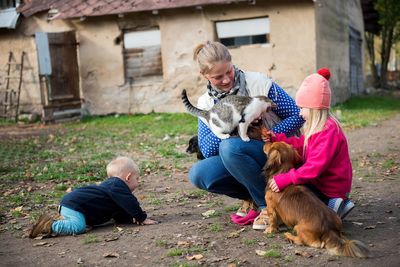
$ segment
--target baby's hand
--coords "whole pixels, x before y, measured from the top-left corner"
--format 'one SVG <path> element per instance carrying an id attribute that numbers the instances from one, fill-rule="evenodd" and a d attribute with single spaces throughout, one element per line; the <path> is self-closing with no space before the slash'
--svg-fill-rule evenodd
<path id="1" fill-rule="evenodd" d="M 142 223 L 141 221 L 141 225 L 151 225 L 158 224 L 158 221 L 157 221 L 150 219 L 146 218 Z"/>

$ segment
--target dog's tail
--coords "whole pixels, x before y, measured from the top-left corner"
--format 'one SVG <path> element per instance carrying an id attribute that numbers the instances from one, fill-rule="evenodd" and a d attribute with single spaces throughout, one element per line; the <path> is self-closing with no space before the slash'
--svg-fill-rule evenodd
<path id="1" fill-rule="evenodd" d="M 191 114 L 201 117 L 205 118 L 207 121 L 209 118 L 209 113 L 208 111 L 199 109 L 191 104 L 187 96 L 186 90 L 184 88 L 181 94 L 181 98 L 186 108 Z"/>
<path id="2" fill-rule="evenodd" d="M 342 237 L 335 232 L 331 231 L 327 239 L 326 243 L 326 247 L 330 253 L 337 255 L 358 258 L 365 258 L 369 257 L 370 253 L 369 249 L 365 244 L 360 241 L 356 240 L 348 240 Z"/>

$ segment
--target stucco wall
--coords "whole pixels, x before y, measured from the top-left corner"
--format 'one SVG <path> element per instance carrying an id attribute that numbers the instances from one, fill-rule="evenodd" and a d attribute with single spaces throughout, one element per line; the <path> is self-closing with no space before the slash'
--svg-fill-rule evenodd
<path id="1" fill-rule="evenodd" d="M 333 93 L 332 103 L 342 102 L 348 99 L 351 94 L 349 86 L 349 57 L 349 26 L 358 30 L 362 37 L 364 31 L 361 5 L 359 0 L 340 1 L 318 0 L 315 3 L 316 30 L 317 62 L 317 68 L 327 66 L 331 69 L 332 75 L 330 83 Z M 364 51 L 364 45 L 361 50 Z"/>
<path id="2" fill-rule="evenodd" d="M 34 37 L 36 31 L 54 32 L 76 30 L 79 43 L 78 53 L 81 83 L 81 94 L 85 102 L 85 106 L 91 114 L 167 112 L 180 112 L 185 111 L 180 99 L 180 93 L 183 88 L 188 89 L 189 98 L 194 102 L 205 90 L 205 80 L 200 76 L 197 64 L 193 59 L 193 50 L 197 44 L 210 40 L 216 40 L 215 21 L 268 16 L 270 24 L 270 43 L 263 45 L 252 45 L 231 49 L 234 63 L 244 70 L 262 72 L 269 76 L 293 96 L 304 77 L 313 72 L 319 67 L 330 64 L 335 74 L 332 80 L 333 86 L 344 93 L 335 93 L 335 99 L 345 100 L 348 96 L 344 89 L 348 82 L 348 34 L 343 31 L 343 25 L 351 24 L 357 29 L 361 28 L 359 16 L 358 0 L 344 1 L 330 1 L 326 0 L 310 1 L 270 0 L 272 1 L 257 1 L 257 5 L 245 4 L 237 4 L 173 10 L 162 10 L 155 14 L 151 12 L 141 12 L 119 16 L 115 15 L 84 19 L 47 21 L 43 13 L 26 20 L 14 34 L 0 35 L 0 48 L 13 47 L 13 51 L 28 50 L 32 67 L 30 77 L 23 85 L 32 97 L 25 93 L 24 103 L 32 102 L 34 106 L 40 106 L 40 95 Z M 161 33 L 163 77 L 144 81 L 137 81 L 130 85 L 125 83 L 121 36 L 123 30 L 145 28 L 151 26 L 158 26 Z M 343 22 L 341 11 L 350 10 Z M 5 60 L 2 55 L 0 62 L 3 66 Z"/>
<path id="3" fill-rule="evenodd" d="M 4 101 L 4 90 L 6 87 L 7 65 L 9 57 L 9 51 L 13 52 L 16 63 L 21 64 L 21 56 L 22 52 L 25 52 L 22 80 L 20 98 L 20 111 L 25 112 L 41 114 L 42 108 L 40 94 L 37 62 L 36 47 L 34 43 L 34 39 L 30 36 L 29 32 L 17 31 L 12 31 L 4 31 L 0 33 L 0 75 L 1 101 Z M 17 91 L 19 79 L 12 78 L 8 87 Z M 11 71 L 10 76 L 19 77 L 19 69 L 17 69 L 15 65 L 11 65 Z M 22 27 L 28 23 L 26 20 Z"/>

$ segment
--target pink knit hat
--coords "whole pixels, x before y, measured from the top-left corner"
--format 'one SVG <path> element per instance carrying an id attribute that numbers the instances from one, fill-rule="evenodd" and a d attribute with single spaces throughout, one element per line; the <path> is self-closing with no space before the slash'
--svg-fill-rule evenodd
<path id="1" fill-rule="evenodd" d="M 320 68 L 317 73 L 307 76 L 302 83 L 296 94 L 296 103 L 299 107 L 303 108 L 326 109 L 330 109 L 331 95 L 331 90 L 328 81 L 330 77 L 330 72 L 328 68 Z"/>

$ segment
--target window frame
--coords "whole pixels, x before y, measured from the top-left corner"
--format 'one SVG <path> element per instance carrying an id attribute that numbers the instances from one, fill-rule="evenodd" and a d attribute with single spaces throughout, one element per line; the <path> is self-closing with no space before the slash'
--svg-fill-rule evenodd
<path id="1" fill-rule="evenodd" d="M 225 45 L 229 48 L 235 48 L 243 46 L 249 46 L 257 44 L 262 45 L 266 45 L 270 44 L 270 21 L 269 16 L 257 16 L 259 17 L 241 18 L 228 20 L 224 20 L 216 21 L 214 22 L 216 36 L 219 42 L 220 42 Z M 218 28 L 217 24 L 220 23 L 230 22 L 243 21 L 250 20 L 254 20 L 257 19 L 267 19 L 268 23 L 268 28 L 266 33 L 265 34 L 252 35 L 240 36 L 236 36 L 221 38 L 219 33 L 218 32 Z M 250 39 L 250 42 L 243 44 L 235 44 L 231 45 L 227 44 L 226 43 L 223 39 L 229 39 L 227 38 L 237 39 L 242 38 L 240 39 L 246 38 Z M 253 42 L 254 37 L 255 38 L 259 37 L 261 36 L 265 36 L 265 42 Z"/>
<path id="2" fill-rule="evenodd" d="M 148 80 L 158 79 L 163 77 L 162 55 L 161 48 L 161 32 L 159 27 L 150 27 L 148 28 L 135 30 L 131 29 L 127 29 L 122 31 L 121 37 L 122 41 L 124 74 L 125 83 L 132 84 L 139 82 L 139 83 Z M 134 47 L 126 48 L 126 44 L 127 42 L 125 38 L 126 34 L 133 33 L 146 32 L 150 32 L 153 31 L 158 31 L 159 37 L 158 43 L 154 45 L 145 45 Z M 129 66 L 130 64 L 134 66 L 134 61 L 141 63 L 140 61 L 146 61 L 145 54 L 149 52 L 152 53 L 151 50 L 154 50 L 154 48 L 159 49 L 159 52 L 157 52 L 158 57 L 150 58 L 152 62 L 157 62 L 157 70 L 155 74 L 136 75 L 133 70 L 130 71 L 128 70 L 134 68 Z M 134 56 L 129 57 L 128 54 L 130 53 L 143 54 L 143 57 L 139 57 L 135 58 Z M 128 62 L 130 58 L 131 62 Z"/>

